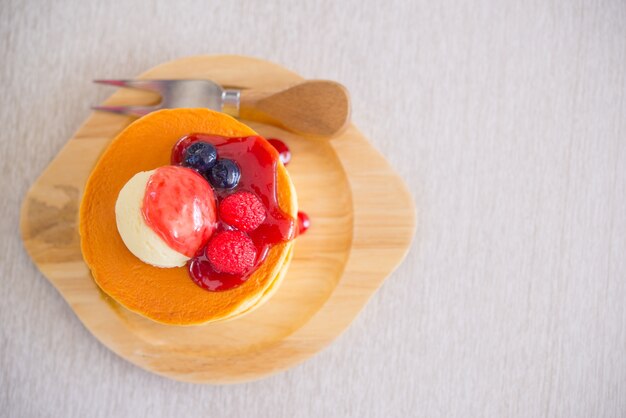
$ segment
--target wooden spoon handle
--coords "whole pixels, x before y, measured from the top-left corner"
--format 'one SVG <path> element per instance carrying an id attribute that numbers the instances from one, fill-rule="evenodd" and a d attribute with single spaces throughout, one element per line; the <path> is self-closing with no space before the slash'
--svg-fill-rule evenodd
<path id="1" fill-rule="evenodd" d="M 244 118 L 281 125 L 287 129 L 300 134 L 316 136 L 334 136 L 342 132 L 348 125 L 350 118 L 350 99 L 346 88 L 340 84 L 332 81 L 314 80 L 301 83 L 281 91 L 268 92 L 253 90 L 242 90 L 240 98 L 240 116 Z"/>

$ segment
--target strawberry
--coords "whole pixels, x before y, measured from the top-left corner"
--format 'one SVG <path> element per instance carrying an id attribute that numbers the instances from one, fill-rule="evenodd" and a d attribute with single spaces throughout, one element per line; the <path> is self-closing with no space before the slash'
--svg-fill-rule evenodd
<path id="1" fill-rule="evenodd" d="M 238 192 L 230 195 L 221 201 L 219 208 L 219 215 L 222 221 L 242 231 L 252 231 L 262 224 L 266 217 L 266 210 L 262 202 L 255 194 L 248 192 Z"/>
<path id="2" fill-rule="evenodd" d="M 224 231 L 215 235 L 209 242 L 206 249 L 206 255 L 213 267 L 217 272 L 242 275 L 248 272 L 253 267 L 257 255 L 257 251 L 252 240 L 244 232 L 238 231 Z"/>

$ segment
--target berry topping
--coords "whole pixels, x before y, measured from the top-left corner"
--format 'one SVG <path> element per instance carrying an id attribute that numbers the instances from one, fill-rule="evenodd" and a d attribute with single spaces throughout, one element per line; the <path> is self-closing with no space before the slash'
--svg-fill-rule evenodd
<path id="1" fill-rule="evenodd" d="M 282 141 L 278 139 L 272 138 L 267 141 L 276 149 L 279 154 L 279 158 L 282 163 L 286 165 L 290 162 L 291 158 L 291 154 L 290 150 L 286 144 Z"/>
<path id="2" fill-rule="evenodd" d="M 310 220 L 307 214 L 303 212 L 298 212 L 297 216 L 298 220 L 298 234 L 303 234 L 309 229 L 310 225 Z"/>
<path id="3" fill-rule="evenodd" d="M 282 169 L 278 161 L 289 162 L 288 147 L 280 140 L 272 140 L 272 147 L 268 146 L 266 140 L 259 136 L 227 137 L 197 133 L 192 133 L 179 139 L 173 147 L 171 157 L 172 165 L 178 165 L 182 162 L 187 148 L 197 142 L 206 142 L 215 146 L 219 157 L 215 165 L 202 175 L 211 183 L 219 214 L 215 230 L 205 247 L 188 262 L 188 271 L 193 281 L 202 288 L 211 291 L 225 291 L 236 288 L 246 282 L 254 270 L 263 263 L 272 247 L 294 239 L 298 232 L 303 233 L 310 223 L 301 220 L 299 229 L 297 220 L 282 211 L 278 203 L 277 172 Z"/>
<path id="4" fill-rule="evenodd" d="M 206 142 L 195 142 L 187 147 L 184 153 L 182 164 L 183 166 L 191 168 L 201 173 L 205 173 L 212 167 L 215 165 L 217 158 L 217 153 L 216 149 L 213 145 Z"/>
<path id="5" fill-rule="evenodd" d="M 184 136 L 179 139 L 172 149 L 170 160 L 172 165 L 180 165 L 183 161 L 186 149 L 194 142 L 197 142 L 197 139 L 193 136 Z"/>
<path id="6" fill-rule="evenodd" d="M 165 241 L 168 246 L 176 251 L 189 257 L 193 257 L 198 250 L 205 245 L 215 228 L 216 218 L 215 198 L 212 189 L 203 177 L 191 169 L 178 166 L 166 166 L 156 169 L 149 179 L 145 190 L 142 205 L 142 215 L 148 226 Z"/>
<path id="7" fill-rule="evenodd" d="M 266 210 L 262 202 L 255 194 L 248 192 L 238 192 L 228 196 L 220 203 L 219 210 L 220 218 L 226 223 L 243 231 L 251 231 L 256 229 L 266 219 Z"/>
<path id="8" fill-rule="evenodd" d="M 172 165 L 181 165 L 184 159 L 187 148 L 194 143 L 201 141 L 211 144 L 215 144 L 214 141 L 222 139 L 223 137 L 212 135 L 204 135 L 200 138 L 197 134 L 190 134 L 192 135 L 187 135 L 180 138 L 173 147 L 172 150 L 170 159 Z"/>
<path id="9" fill-rule="evenodd" d="M 238 231 L 225 231 L 215 235 L 209 242 L 206 249 L 206 256 L 215 270 L 218 272 L 232 274 L 246 274 L 254 265 L 257 253 L 256 248 L 252 240 L 244 232 Z"/>
<path id="10" fill-rule="evenodd" d="M 241 175 L 240 167 L 234 161 L 227 159 L 221 159 L 207 172 L 207 177 L 210 183 L 216 188 L 227 189 L 232 189 L 238 185 Z"/>

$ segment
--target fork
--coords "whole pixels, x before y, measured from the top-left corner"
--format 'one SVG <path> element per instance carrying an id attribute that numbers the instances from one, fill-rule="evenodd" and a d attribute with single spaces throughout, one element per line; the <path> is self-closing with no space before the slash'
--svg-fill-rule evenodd
<path id="1" fill-rule="evenodd" d="M 347 127 L 350 117 L 350 101 L 348 93 L 344 86 L 333 81 L 319 80 L 306 81 L 279 91 L 263 91 L 252 89 L 224 89 L 218 84 L 209 80 L 94 80 L 95 83 L 128 88 L 132 88 L 156 92 L 161 95 L 161 102 L 153 106 L 94 106 L 92 109 L 139 117 L 160 109 L 188 107 L 201 107 L 221 111 L 233 116 L 277 125 L 300 134 L 316 136 L 334 136 L 340 133 Z"/>

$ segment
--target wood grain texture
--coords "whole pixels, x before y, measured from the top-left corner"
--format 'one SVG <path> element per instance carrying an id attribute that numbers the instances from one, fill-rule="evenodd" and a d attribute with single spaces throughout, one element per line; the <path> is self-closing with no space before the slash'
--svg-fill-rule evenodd
<path id="1" fill-rule="evenodd" d="M 415 230 L 415 207 L 406 187 L 384 159 L 354 127 L 332 141 L 312 141 L 270 126 L 255 124 L 249 125 L 263 136 L 281 138 L 291 147 L 294 158 L 289 171 L 298 192 L 299 206 L 309 214 L 315 225 L 298 242 L 282 284 L 264 305 L 241 318 L 199 326 L 181 327 L 159 324 L 125 309 L 98 289 L 82 260 L 78 235 L 78 207 L 87 178 L 95 162 L 106 146 L 132 118 L 95 113 L 77 132 L 27 193 L 22 209 L 21 228 L 25 247 L 42 272 L 62 294 L 89 330 L 115 353 L 146 369 L 176 379 L 199 383 L 232 383 L 258 379 L 287 368 L 313 355 L 343 331 L 387 276 L 396 268 L 407 252 Z M 274 64 L 251 58 L 232 56 L 198 56 L 165 63 L 145 72 L 140 78 L 166 79 L 181 78 L 196 79 L 204 76 L 221 83 L 238 70 L 240 78 L 233 81 L 238 85 L 248 83 L 257 91 L 279 82 L 291 84 L 301 81 L 300 77 Z M 107 105 L 125 103 L 125 95 L 132 94 L 140 101 L 144 91 L 114 93 Z M 392 200 L 385 198 L 391 192 L 396 197 Z"/>
<path id="2" fill-rule="evenodd" d="M 23 417 L 321 417 L 496 417 L 623 417 L 626 410 L 626 303 L 626 51 L 626 6 L 623 0 L 390 0 L 384 3 L 371 0 L 284 0 L 208 2 L 200 0 L 73 1 L 0 0 L 0 83 L 4 105 L 0 109 L 0 295 L 0 415 Z M 120 359 L 92 337 L 55 289 L 39 274 L 23 248 L 19 233 L 19 208 L 26 191 L 90 113 L 89 106 L 101 102 L 112 90 L 91 84 L 92 78 L 131 77 L 159 63 L 186 56 L 223 53 L 251 55 L 277 62 L 310 79 L 335 79 L 350 89 L 353 120 L 407 182 L 420 211 L 417 238 L 404 263 L 377 292 L 347 331 L 326 349 L 301 365 L 259 382 L 221 387 L 184 384 L 156 376 Z"/>
<path id="3" fill-rule="evenodd" d="M 258 120 L 280 126 L 297 133 L 309 136 L 328 137 L 337 136 L 347 128 L 350 122 L 350 98 L 347 90 L 340 83 L 324 80 L 310 80 L 295 85 L 278 92 L 261 92 L 253 90 L 242 90 L 241 95 L 241 117 L 249 119 Z"/>

